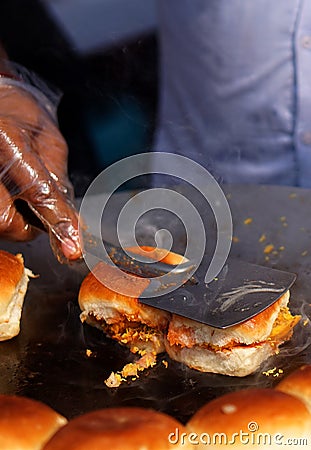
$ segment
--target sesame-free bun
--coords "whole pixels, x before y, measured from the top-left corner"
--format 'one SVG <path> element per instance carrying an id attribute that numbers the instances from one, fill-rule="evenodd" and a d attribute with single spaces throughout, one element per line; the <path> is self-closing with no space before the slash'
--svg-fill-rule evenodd
<path id="1" fill-rule="evenodd" d="M 311 416 L 305 404 L 297 398 L 285 393 L 272 389 L 246 389 L 226 394 L 207 403 L 194 414 L 187 424 L 188 432 L 194 432 L 202 439 L 201 446 L 195 448 L 207 448 L 206 441 L 210 438 L 214 449 L 222 448 L 247 449 L 258 448 L 262 449 L 266 448 L 273 449 L 287 448 L 290 442 L 295 439 L 295 449 L 306 449 L 311 441 Z"/>
<path id="2" fill-rule="evenodd" d="M 18 396 L 0 395 L 0 450 L 41 450 L 43 446 L 56 431 L 68 421 L 50 407 L 40 402 L 24 397 Z"/>
<path id="3" fill-rule="evenodd" d="M 92 314 L 100 319 L 104 319 L 108 322 L 114 322 L 120 318 L 125 319 L 139 321 L 151 326 L 159 326 L 163 321 L 167 323 L 168 314 L 145 305 L 141 304 L 138 299 L 140 295 L 149 284 L 149 279 L 129 276 L 115 267 L 109 265 L 101 262 L 89 273 L 83 281 L 80 287 L 78 300 L 82 313 L 81 320 L 88 319 L 88 314 Z M 113 285 L 115 289 L 110 289 L 104 284 L 105 280 L 109 280 L 109 286 Z M 120 290 L 126 290 L 127 296 L 119 293 Z"/>
<path id="4" fill-rule="evenodd" d="M 169 440 L 169 435 L 173 438 L 176 434 L 176 429 L 178 429 L 178 433 L 185 432 L 184 426 L 171 416 L 147 408 L 131 407 L 117 407 L 98 410 L 80 416 L 71 420 L 67 425 L 57 432 L 45 446 L 43 450 L 89 450 L 102 449 L 125 450 L 146 450 L 187 449 L 193 447 L 182 446 L 171 444 Z"/>
<path id="5" fill-rule="evenodd" d="M 100 262 L 87 276 L 83 281 L 80 288 L 78 297 L 79 305 L 82 311 L 80 315 L 81 321 L 101 329 L 111 337 L 122 344 L 127 346 L 135 353 L 138 351 L 151 351 L 157 354 L 164 351 L 164 342 L 163 331 L 167 329 L 168 320 L 170 316 L 168 313 L 140 303 L 138 298 L 150 281 L 142 278 L 130 277 L 116 268 Z M 115 286 L 115 290 L 109 288 L 99 281 L 108 278 Z M 118 293 L 118 287 L 122 286 L 128 291 L 129 296 Z"/>
<path id="6" fill-rule="evenodd" d="M 29 277 L 33 277 L 32 273 L 29 269 L 25 268 L 23 258 L 21 254 L 14 255 L 0 249 L 0 341 L 6 340 L 12 338 L 18 334 L 20 330 L 20 322 L 23 304 L 28 285 Z"/>
<path id="7" fill-rule="evenodd" d="M 167 312 L 145 305 L 139 302 L 138 298 L 149 285 L 149 280 L 146 278 L 135 277 L 132 275 L 128 275 L 117 268 L 101 262 L 86 276 L 80 287 L 78 301 L 82 312 L 81 319 L 90 322 L 94 316 L 99 320 L 103 319 L 108 323 L 114 323 L 119 320 L 124 318 L 130 321 L 136 321 L 141 322 L 151 327 L 165 327 L 170 316 Z M 181 256 L 172 252 L 168 252 L 162 249 L 155 249 L 152 247 L 145 246 L 141 247 L 131 247 L 128 250 L 139 255 L 147 252 L 150 259 L 157 259 L 168 264 L 178 264 L 184 260 Z"/>
<path id="8" fill-rule="evenodd" d="M 167 335 L 165 341 L 165 350 L 172 359 L 184 363 L 189 367 L 201 371 L 241 377 L 246 376 L 256 371 L 267 358 L 277 353 L 280 345 L 291 337 L 295 325 L 300 320 L 300 316 L 292 316 L 287 306 L 290 294 L 288 290 L 280 299 L 265 310 L 252 318 L 240 324 L 224 329 L 217 329 L 201 323 L 182 317 L 174 315 L 170 321 Z"/>
<path id="9" fill-rule="evenodd" d="M 169 338 L 171 333 L 175 335 L 176 333 L 180 334 L 178 341 L 181 345 L 185 346 L 189 339 L 189 335 L 180 331 L 190 329 L 191 333 L 190 339 L 195 339 L 196 345 L 204 345 L 207 343 L 214 346 L 223 347 L 233 342 L 247 345 L 267 340 L 271 334 L 275 322 L 282 308 L 286 307 L 289 301 L 290 293 L 288 290 L 274 303 L 260 313 L 249 319 L 239 324 L 223 329 L 218 329 L 201 323 L 196 321 L 175 315 L 170 323 Z"/>
<path id="10" fill-rule="evenodd" d="M 150 283 L 149 279 L 129 275 L 115 267 L 100 261 L 83 281 L 80 287 L 78 299 L 81 310 L 80 320 L 101 329 L 111 337 L 130 348 L 132 352 L 143 351 L 152 352 L 156 354 L 164 352 L 164 332 L 166 331 L 171 314 L 167 312 L 141 303 L 139 297 Z M 156 249 L 152 247 L 145 246 L 128 248 L 130 252 L 143 255 L 147 254 L 152 259 L 159 260 L 168 264 L 176 264 L 183 262 L 184 258 L 178 254 L 161 249 Z"/>
<path id="11" fill-rule="evenodd" d="M 284 378 L 276 387 L 277 390 L 290 394 L 297 397 L 303 401 L 306 405 L 311 413 L 311 365 L 304 365 L 297 369 L 289 375 Z"/>

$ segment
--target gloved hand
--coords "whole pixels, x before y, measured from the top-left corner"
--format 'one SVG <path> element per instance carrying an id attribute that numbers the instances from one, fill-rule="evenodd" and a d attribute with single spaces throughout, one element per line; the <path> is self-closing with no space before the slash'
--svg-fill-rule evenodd
<path id="1" fill-rule="evenodd" d="M 49 232 L 54 253 L 60 258 L 64 257 L 70 260 L 78 259 L 81 255 L 78 231 L 78 215 L 72 203 L 73 194 L 72 187 L 67 176 L 67 145 L 58 128 L 51 103 L 38 89 L 28 86 L 26 82 L 11 77 L 1 73 L 0 78 L 0 237 L 8 239 L 22 241 L 32 239 L 37 232 L 17 209 L 14 203 L 17 199 L 23 200 L 43 223 Z"/>

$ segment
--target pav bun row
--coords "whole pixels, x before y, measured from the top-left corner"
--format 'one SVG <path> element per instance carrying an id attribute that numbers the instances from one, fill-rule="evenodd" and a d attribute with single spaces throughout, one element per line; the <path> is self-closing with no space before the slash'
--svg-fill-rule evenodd
<path id="1" fill-rule="evenodd" d="M 98 450 L 104 449 L 127 450 L 205 449 L 221 449 L 225 448 L 244 449 L 281 449 L 290 447 L 305 450 L 311 447 L 311 415 L 310 411 L 311 397 L 311 364 L 300 368 L 285 378 L 274 388 L 249 388 L 225 394 L 205 404 L 184 424 L 169 415 L 162 412 L 140 407 L 118 407 L 102 409 L 83 414 L 68 421 L 65 417 L 43 403 L 23 397 L 4 395 L 0 395 L 0 450 Z"/>

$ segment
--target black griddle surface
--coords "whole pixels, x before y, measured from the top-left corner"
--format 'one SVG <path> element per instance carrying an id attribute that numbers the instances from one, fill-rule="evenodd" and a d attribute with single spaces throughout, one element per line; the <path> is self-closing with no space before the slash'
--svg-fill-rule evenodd
<path id="1" fill-rule="evenodd" d="M 272 387 L 283 377 L 302 364 L 311 363 L 311 340 L 310 325 L 306 319 L 310 317 L 311 257 L 311 191 L 294 188 L 263 186 L 233 186 L 225 189 L 233 216 L 235 241 L 232 246 L 231 255 L 248 261 L 298 273 L 298 277 L 291 294 L 291 310 L 304 316 L 296 328 L 293 339 L 281 347 L 280 354 L 269 359 L 257 373 L 243 378 L 228 377 L 220 375 L 200 373 L 170 360 L 167 355 L 160 355 L 156 366 L 143 372 L 138 380 L 121 385 L 118 389 L 108 389 L 103 382 L 111 371 L 120 369 L 134 358 L 127 350 L 104 336 L 100 331 L 80 323 L 77 296 L 79 286 L 87 270 L 82 266 L 78 269 L 59 265 L 50 251 L 47 237 L 42 235 L 31 243 L 15 243 L 1 242 L 1 248 L 13 252 L 22 252 L 27 266 L 41 277 L 31 280 L 25 300 L 19 337 L 0 343 L 0 393 L 23 395 L 42 401 L 69 418 L 76 416 L 91 410 L 113 406 L 136 406 L 149 407 L 172 415 L 184 422 L 204 403 L 226 392 L 246 387 Z M 133 194 L 123 193 L 116 197 L 114 208 L 116 216 L 119 206 Z M 213 226 L 209 212 L 203 207 L 207 226 L 213 234 Z M 112 225 L 116 219 L 110 213 L 107 228 L 113 239 Z M 266 376 L 263 372 L 275 367 L 275 374 L 282 368 L 283 374 Z M 264 249 L 267 244 L 274 244 L 274 252 L 265 255 Z M 152 225 L 156 226 L 160 219 L 151 219 Z M 253 219 L 248 225 L 243 222 L 248 218 Z M 259 242 L 261 235 L 265 235 L 265 242 Z M 91 356 L 87 356 L 86 349 L 92 350 Z M 196 202 L 199 208 L 201 201 L 199 197 Z M 168 368 L 163 364 L 162 360 L 168 362 Z M 175 250 L 179 250 L 178 241 Z M 179 243 L 184 240 L 181 235 Z"/>

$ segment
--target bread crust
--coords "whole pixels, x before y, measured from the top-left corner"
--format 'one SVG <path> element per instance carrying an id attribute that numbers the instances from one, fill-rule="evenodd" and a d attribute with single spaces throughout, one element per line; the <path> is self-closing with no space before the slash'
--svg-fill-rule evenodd
<path id="1" fill-rule="evenodd" d="M 24 267 L 24 262 L 21 254 L 14 255 L 0 249 L 0 335 L 0 341 L 8 340 L 19 334 L 20 330 L 20 324 L 22 309 L 26 292 L 28 287 L 29 278 L 34 276 L 30 270 Z"/>
<path id="2" fill-rule="evenodd" d="M 67 423 L 67 419 L 48 406 L 40 402 L 25 397 L 19 396 L 0 395 L 0 446 L 1 450 L 23 449 L 24 450 L 39 450 L 59 428 Z"/>
<path id="3" fill-rule="evenodd" d="M 193 447 L 188 447 L 172 446 L 169 442 L 168 436 L 178 428 L 182 431 L 186 430 L 182 424 L 172 417 L 160 412 L 145 408 L 133 407 L 121 407 L 119 408 L 109 408 L 91 412 L 71 420 L 67 425 L 54 435 L 50 441 L 44 448 L 44 450 L 87 450 L 94 449 L 135 450 L 141 449 L 156 450 L 163 450 L 175 448 L 180 448 L 187 449 Z"/>
<path id="4" fill-rule="evenodd" d="M 231 447 L 235 449 L 260 448 L 283 448 L 278 437 L 283 436 L 283 443 L 286 449 L 285 440 L 295 438 L 310 439 L 311 415 L 303 402 L 293 396 L 269 388 L 265 389 L 246 389 L 226 394 L 211 401 L 198 410 L 188 422 L 187 428 L 193 432 L 200 433 L 207 433 L 211 436 L 215 436 L 215 433 L 222 433 L 229 439 L 233 439 L 235 433 L 239 434 L 240 430 L 248 434 L 248 438 L 254 440 L 247 445 L 239 440 L 239 436 L 235 436 L 234 443 L 216 446 L 216 448 L 226 448 Z M 265 439 L 271 438 L 271 444 L 255 445 L 260 442 L 254 439 L 264 438 L 263 434 L 267 433 Z M 301 446 L 295 444 L 295 448 L 307 448 L 306 442 L 301 440 Z"/>
<path id="5" fill-rule="evenodd" d="M 78 299 L 80 308 L 82 309 L 81 319 L 88 321 L 89 314 L 93 314 L 94 317 L 99 320 L 104 319 L 109 325 L 126 319 L 130 322 L 140 322 L 152 327 L 163 329 L 167 326 L 168 320 L 171 314 L 140 303 L 138 297 L 149 284 L 149 279 L 129 277 L 114 267 L 109 266 L 103 263 L 99 263 L 94 270 L 95 276 L 91 271 L 83 281 L 80 288 Z M 97 273 L 104 278 L 108 277 L 116 287 L 116 291 L 109 289 L 96 278 Z M 119 285 L 125 286 L 131 296 L 119 294 L 117 291 Z"/>
<path id="6" fill-rule="evenodd" d="M 19 283 L 23 275 L 24 271 L 24 263 L 23 258 L 21 254 L 14 255 L 0 249 L 0 287 L 1 285 L 0 294 L 0 321 L 3 321 L 7 319 L 7 312 L 8 306 L 15 291 L 16 287 Z"/>

